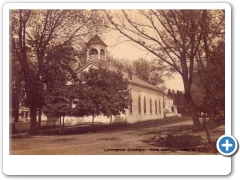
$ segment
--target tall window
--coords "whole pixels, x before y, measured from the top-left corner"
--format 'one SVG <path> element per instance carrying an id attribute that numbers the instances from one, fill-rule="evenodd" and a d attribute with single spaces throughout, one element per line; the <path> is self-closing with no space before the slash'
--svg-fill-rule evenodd
<path id="1" fill-rule="evenodd" d="M 98 53 L 97 49 L 94 49 L 94 48 L 90 50 L 89 55 L 89 59 L 97 59 L 98 55 Z"/>
<path id="2" fill-rule="evenodd" d="M 132 106 L 133 101 L 132 96 L 130 93 L 130 102 L 129 111 L 131 115 L 133 113 Z"/>
<path id="3" fill-rule="evenodd" d="M 139 95 L 138 102 L 138 110 L 140 114 L 141 112 L 141 97 Z"/>
<path id="4" fill-rule="evenodd" d="M 144 112 L 146 115 L 146 98 L 144 96 Z"/>
<path id="5" fill-rule="evenodd" d="M 161 104 L 159 99 L 159 114 L 161 114 Z"/>
<path id="6" fill-rule="evenodd" d="M 104 57 L 105 53 L 103 49 L 102 48 L 100 51 L 100 55 L 103 55 Z"/>
<path id="7" fill-rule="evenodd" d="M 150 97 L 150 114 L 152 114 L 152 101 Z"/>
<path id="8" fill-rule="evenodd" d="M 105 60 L 105 53 L 103 49 L 101 49 L 100 52 L 100 58 L 101 60 Z"/>
<path id="9" fill-rule="evenodd" d="M 155 100 L 155 112 L 157 115 L 157 100 Z"/>

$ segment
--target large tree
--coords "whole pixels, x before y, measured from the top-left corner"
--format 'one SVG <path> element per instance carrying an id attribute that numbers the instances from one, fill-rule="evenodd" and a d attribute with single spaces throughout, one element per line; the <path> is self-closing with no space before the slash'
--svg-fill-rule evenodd
<path id="1" fill-rule="evenodd" d="M 10 15 L 10 40 L 12 53 L 15 54 L 20 65 L 23 73 L 27 104 L 30 108 L 31 126 L 31 130 L 30 132 L 34 134 L 36 130 L 36 117 L 38 108 L 43 106 L 43 92 L 46 80 L 43 79 L 45 75 L 45 66 L 51 58 L 47 58 L 49 48 L 57 46 L 73 46 L 77 48 L 81 47 L 84 43 L 84 39 L 89 37 L 96 32 L 101 33 L 102 27 L 101 11 L 89 10 L 11 10 Z"/>
<path id="2" fill-rule="evenodd" d="M 156 86 L 158 86 L 165 89 L 164 85 L 164 78 L 162 77 L 166 77 L 165 78 L 170 76 L 170 74 L 167 70 L 167 68 L 162 61 L 160 61 L 157 59 L 148 60 L 143 58 L 139 58 L 139 59 L 133 61 L 133 72 L 140 78 Z"/>
<path id="3" fill-rule="evenodd" d="M 128 80 L 124 79 L 122 74 L 120 71 L 114 72 L 116 71 L 110 71 L 105 68 L 101 68 L 97 69 L 91 68 L 87 71 L 82 72 L 80 76 L 80 82 L 76 87 L 76 90 L 78 86 L 81 90 L 74 92 L 80 93 L 80 91 L 82 95 L 75 98 L 75 106 L 72 113 L 76 116 L 93 116 L 92 123 L 93 126 L 95 116 L 102 115 L 110 117 L 110 124 L 112 120 L 112 116 L 121 115 L 119 114 L 124 113 L 129 106 L 130 98 L 130 93 L 128 89 Z"/>
<path id="4" fill-rule="evenodd" d="M 217 12 L 209 10 L 206 16 L 207 16 L 204 28 L 205 33 L 203 35 L 203 40 L 198 51 L 197 56 L 197 73 L 205 91 L 205 100 L 203 106 L 208 113 L 210 117 L 210 121 L 214 120 L 215 112 L 216 111 L 224 110 L 225 100 L 225 14 L 224 10 L 222 11 L 217 11 Z"/>
<path id="5" fill-rule="evenodd" d="M 203 35 L 206 33 L 205 28 L 206 22 L 209 20 L 207 16 L 207 10 L 153 10 L 123 10 L 112 15 L 111 11 L 106 11 L 106 15 L 111 24 L 110 28 L 118 31 L 125 36 L 158 57 L 159 59 L 167 64 L 171 70 L 178 72 L 181 76 L 183 81 L 185 98 L 189 106 L 189 109 L 192 116 L 194 128 L 199 128 L 200 123 L 197 114 L 197 108 L 196 104 L 193 100 L 191 90 L 196 61 L 196 54 L 198 53 L 199 47 L 203 40 Z"/>
<path id="6" fill-rule="evenodd" d="M 60 132 L 61 134 L 64 133 L 64 120 L 65 116 L 71 116 L 72 112 L 73 98 L 72 100 L 73 95 L 69 92 L 72 91 L 72 86 L 68 85 L 68 86 L 60 84 L 55 84 L 54 88 L 47 92 L 44 97 L 45 100 L 44 101 L 45 103 L 43 109 L 44 114 L 45 114 L 49 117 L 56 117 L 60 119 Z"/>
<path id="7" fill-rule="evenodd" d="M 58 46 L 49 47 L 46 52 L 46 63 L 44 64 L 42 81 L 44 85 L 42 93 L 44 103 L 39 106 L 38 109 L 38 128 L 42 127 L 41 126 L 42 107 L 46 104 L 45 100 L 48 99 L 44 96 L 56 90 L 56 85 L 57 87 L 62 86 L 64 89 L 64 86 L 68 83 L 73 82 L 77 79 L 76 74 L 74 70 L 74 65 L 77 61 L 75 57 L 75 52 L 73 47 L 69 45 L 56 45 Z"/>
<path id="8" fill-rule="evenodd" d="M 109 71 L 105 69 L 100 69 L 100 79 L 102 79 L 102 81 L 100 85 L 104 93 L 104 97 L 102 102 L 103 106 L 102 111 L 104 116 L 110 117 L 110 125 L 112 122 L 112 116 L 116 116 L 119 115 L 124 114 L 129 107 L 131 99 L 130 98 L 130 92 L 128 88 L 128 80 L 124 79 L 123 75 L 121 71 Z"/>
<path id="9" fill-rule="evenodd" d="M 210 50 L 207 58 L 199 56 L 198 61 L 198 75 L 201 83 L 204 88 L 204 95 L 202 107 L 208 114 L 209 112 L 210 121 L 213 121 L 217 111 L 224 111 L 225 107 L 225 44 L 224 42 L 220 42 Z"/>
<path id="10" fill-rule="evenodd" d="M 140 58 L 135 60 L 123 59 L 114 58 L 113 56 L 108 53 L 107 56 L 107 63 L 111 66 L 115 67 L 119 70 L 127 72 L 131 72 L 140 78 L 152 84 L 161 87 L 164 91 L 165 87 L 164 82 L 164 78 L 168 78 L 172 75 L 171 74 L 168 70 L 167 72 L 168 67 L 161 61 L 159 61 L 156 59 L 146 60 L 148 59 Z"/>

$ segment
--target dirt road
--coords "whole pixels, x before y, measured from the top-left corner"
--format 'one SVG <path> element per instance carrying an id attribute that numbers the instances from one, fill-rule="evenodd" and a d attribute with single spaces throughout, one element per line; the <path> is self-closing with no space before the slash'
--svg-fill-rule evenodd
<path id="1" fill-rule="evenodd" d="M 15 155 L 15 154 L 28 155 L 111 155 L 140 154 L 150 154 L 154 155 L 159 154 L 205 154 L 204 152 L 200 152 L 196 150 L 192 149 L 188 150 L 176 150 L 171 149 L 163 150 L 167 148 L 162 147 L 158 147 L 142 141 L 144 138 L 165 132 L 173 132 L 177 128 L 181 127 L 185 128 L 191 125 L 193 123 L 190 121 L 186 121 L 182 122 L 177 122 L 170 124 L 156 126 L 143 128 L 127 129 L 122 129 L 99 132 L 94 133 L 92 132 L 82 134 L 70 135 L 64 135 L 30 136 L 14 138 L 11 138 L 10 147 L 10 154 Z M 224 134 L 224 125 L 216 127 L 210 131 L 213 138 L 217 139 L 219 137 Z M 206 132 L 202 131 L 197 133 L 194 133 L 194 135 L 199 135 L 204 138 Z M 183 133 L 190 133 L 190 131 L 180 131 Z"/>

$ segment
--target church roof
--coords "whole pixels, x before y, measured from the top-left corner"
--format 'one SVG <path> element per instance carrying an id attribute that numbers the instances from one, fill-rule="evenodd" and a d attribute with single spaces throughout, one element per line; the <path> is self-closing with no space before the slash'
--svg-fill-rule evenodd
<path id="1" fill-rule="evenodd" d="M 158 91 L 161 91 L 162 93 L 162 90 L 156 86 L 153 85 L 143 80 L 136 76 L 137 75 L 132 74 L 132 78 L 130 79 L 129 80 L 128 73 L 124 71 L 122 71 L 124 78 L 128 78 L 129 83 L 132 84 L 136 85 L 150 89 Z M 118 70 L 114 67 L 109 65 L 104 62 L 95 61 L 91 60 L 92 61 L 88 61 L 88 63 L 79 70 L 78 73 L 81 73 L 86 68 L 91 65 L 96 66 L 94 67 L 99 67 L 101 66 L 106 68 L 111 71 L 115 71 Z"/>
<path id="2" fill-rule="evenodd" d="M 90 39 L 86 44 L 87 46 L 94 45 L 102 45 L 106 47 L 107 47 L 107 46 L 101 38 L 97 35 L 96 35 Z"/>
<path id="3" fill-rule="evenodd" d="M 158 91 L 163 91 L 161 89 L 156 86 L 153 85 L 141 79 L 135 75 L 133 73 L 132 78 L 133 79 L 129 80 L 130 83 L 141 86 L 147 88 L 148 88 Z M 125 71 L 123 74 L 125 75 Z"/>

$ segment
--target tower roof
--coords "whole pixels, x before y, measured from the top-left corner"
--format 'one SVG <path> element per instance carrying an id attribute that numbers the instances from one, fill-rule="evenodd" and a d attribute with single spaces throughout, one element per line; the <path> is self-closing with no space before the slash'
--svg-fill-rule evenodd
<path id="1" fill-rule="evenodd" d="M 99 45 L 99 44 L 104 46 L 107 47 L 107 46 L 103 41 L 98 35 L 96 35 L 90 39 L 86 44 L 87 46 L 94 45 Z"/>

